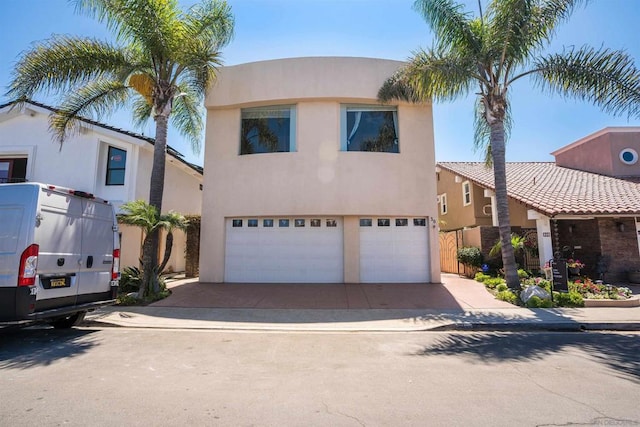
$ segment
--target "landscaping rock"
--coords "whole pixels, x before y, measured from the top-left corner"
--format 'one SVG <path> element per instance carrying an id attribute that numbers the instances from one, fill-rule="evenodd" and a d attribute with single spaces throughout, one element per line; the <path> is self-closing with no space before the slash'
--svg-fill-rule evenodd
<path id="1" fill-rule="evenodd" d="M 532 296 L 536 296 L 542 299 L 550 299 L 551 297 L 549 293 L 544 289 L 536 285 L 532 286 L 529 286 L 520 293 L 520 299 L 526 304 Z"/>

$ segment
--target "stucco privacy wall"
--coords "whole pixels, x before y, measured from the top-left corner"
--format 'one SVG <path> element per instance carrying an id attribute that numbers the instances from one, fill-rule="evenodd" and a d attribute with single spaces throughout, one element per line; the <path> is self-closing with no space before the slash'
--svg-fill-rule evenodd
<path id="1" fill-rule="evenodd" d="M 220 282 L 224 280 L 225 240 L 225 218 L 248 216 L 339 216 L 345 220 L 344 245 L 344 275 L 347 282 L 355 281 L 359 271 L 358 258 L 353 252 L 359 250 L 350 216 L 413 216 L 437 218 L 434 147 L 431 105 L 398 104 L 398 128 L 400 154 L 340 151 L 340 117 L 342 104 L 361 104 L 378 105 L 376 97 L 381 84 L 401 66 L 401 62 L 375 59 L 326 57 L 322 58 L 301 58 L 258 62 L 222 68 L 215 86 L 209 91 L 206 101 L 207 119 L 200 269 L 200 279 L 204 282 Z M 296 106 L 296 152 L 239 155 L 241 107 L 278 105 Z M 440 281 L 437 231 L 429 224 L 431 281 Z"/>

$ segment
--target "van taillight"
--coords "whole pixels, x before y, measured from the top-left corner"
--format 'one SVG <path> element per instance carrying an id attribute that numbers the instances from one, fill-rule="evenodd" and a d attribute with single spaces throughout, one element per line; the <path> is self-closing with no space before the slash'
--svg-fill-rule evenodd
<path id="1" fill-rule="evenodd" d="M 18 286 L 34 286 L 37 272 L 37 265 L 39 249 L 39 245 L 33 244 L 26 248 L 21 255 L 20 262 L 18 280 Z"/>
<path id="2" fill-rule="evenodd" d="M 113 252 L 113 257 L 112 272 L 111 279 L 114 280 L 118 280 L 119 278 L 120 253 L 120 249 L 114 249 Z"/>

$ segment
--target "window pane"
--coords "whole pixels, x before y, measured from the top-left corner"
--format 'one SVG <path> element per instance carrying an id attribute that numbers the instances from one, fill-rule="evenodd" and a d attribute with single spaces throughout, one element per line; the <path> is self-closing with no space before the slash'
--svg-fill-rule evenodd
<path id="1" fill-rule="evenodd" d="M 404 226 L 408 226 L 408 219 L 404 218 L 399 218 L 395 220 L 395 224 L 397 227 Z"/>
<path id="2" fill-rule="evenodd" d="M 372 225 L 372 219 L 363 218 L 361 219 L 360 220 L 360 226 L 363 227 L 371 227 Z"/>
<path id="3" fill-rule="evenodd" d="M 321 227 L 321 220 L 319 219 L 311 219 L 310 222 L 310 226 L 313 227 Z"/>
<path id="4" fill-rule="evenodd" d="M 265 109 L 250 109 L 242 111 L 241 138 L 241 145 L 240 154 L 252 154 L 276 152 L 287 152 L 291 150 L 291 108 L 274 108 Z"/>
<path id="5" fill-rule="evenodd" d="M 295 222 L 295 227 L 305 227 L 305 219 L 295 219 L 294 224 Z"/>
<path id="6" fill-rule="evenodd" d="M 378 219 L 377 222 L 378 226 L 381 227 L 386 227 L 390 226 L 390 219 Z"/>
<path id="7" fill-rule="evenodd" d="M 232 220 L 232 227 L 242 227 L 243 221 L 242 219 L 236 219 Z"/>
<path id="8" fill-rule="evenodd" d="M 413 221 L 414 226 L 426 226 L 426 219 L 424 218 L 414 218 Z"/>
<path id="9" fill-rule="evenodd" d="M 9 174 L 10 162 L 8 161 L 0 161 L 0 183 L 8 182 Z"/>
<path id="10" fill-rule="evenodd" d="M 279 222 L 279 227 L 289 227 L 289 219 L 280 219 Z"/>
<path id="11" fill-rule="evenodd" d="M 334 219 L 327 219 L 326 222 L 326 226 L 329 227 L 337 227 L 337 221 Z"/>
<path id="12" fill-rule="evenodd" d="M 116 169 L 114 170 L 108 170 L 107 173 L 106 185 L 124 185 L 125 171 L 124 169 Z"/>
<path id="13" fill-rule="evenodd" d="M 258 225 L 258 220 L 256 219 L 248 219 L 247 224 L 248 227 L 257 227 Z"/>
<path id="14" fill-rule="evenodd" d="M 348 109 L 346 114 L 347 150 L 352 151 L 386 152 L 395 153 L 399 152 L 398 144 L 396 115 L 396 111 L 358 111 L 356 107 L 352 109 Z"/>
<path id="15" fill-rule="evenodd" d="M 263 222 L 263 227 L 268 227 L 266 228 L 273 227 L 273 219 L 264 219 Z"/>
<path id="16" fill-rule="evenodd" d="M 126 164 L 126 151 L 113 147 L 109 147 L 108 160 L 108 169 L 112 169 L 117 168 L 124 169 Z"/>

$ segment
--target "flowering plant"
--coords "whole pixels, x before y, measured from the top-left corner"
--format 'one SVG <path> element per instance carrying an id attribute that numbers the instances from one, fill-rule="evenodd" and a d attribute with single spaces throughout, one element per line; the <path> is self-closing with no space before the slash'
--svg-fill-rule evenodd
<path id="1" fill-rule="evenodd" d="M 580 260 L 569 258 L 567 261 L 567 267 L 570 268 L 576 268 L 580 269 L 585 267 L 585 264 L 580 261 Z"/>

